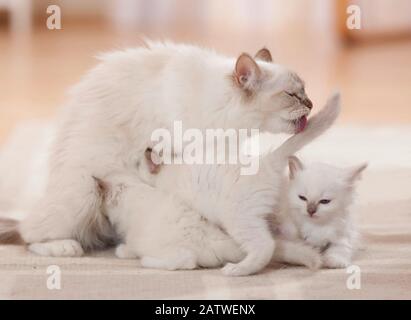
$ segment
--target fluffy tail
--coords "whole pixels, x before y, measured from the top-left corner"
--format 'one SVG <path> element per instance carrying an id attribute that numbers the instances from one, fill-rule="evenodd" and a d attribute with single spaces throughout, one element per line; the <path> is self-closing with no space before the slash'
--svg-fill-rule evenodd
<path id="1" fill-rule="evenodd" d="M 285 141 L 280 147 L 275 150 L 272 154 L 276 159 L 286 159 L 291 156 L 302 148 L 307 144 L 322 134 L 328 129 L 330 128 L 337 118 L 340 112 L 340 94 L 337 93 L 331 96 L 322 110 L 312 117 L 308 122 L 307 126 L 303 132 L 294 135 Z"/>
<path id="2" fill-rule="evenodd" d="M 19 223 L 19 221 L 12 219 L 4 218 L 0 218 L 0 244 L 9 244 L 24 245 L 25 243 L 20 234 L 18 229 Z"/>

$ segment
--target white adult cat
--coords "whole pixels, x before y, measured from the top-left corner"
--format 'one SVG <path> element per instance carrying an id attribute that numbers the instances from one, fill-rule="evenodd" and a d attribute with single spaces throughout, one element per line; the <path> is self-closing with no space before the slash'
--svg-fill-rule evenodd
<path id="1" fill-rule="evenodd" d="M 312 117 L 304 131 L 291 137 L 272 153 L 262 156 L 260 160 L 260 169 L 255 175 L 241 176 L 241 164 L 231 165 L 163 165 L 157 174 L 151 174 L 152 166 L 145 167 L 140 163 L 139 170 L 140 176 L 153 187 L 141 183 L 133 184 L 137 179 L 128 171 L 119 174 L 115 171 L 105 177 L 113 187 L 105 187 L 101 182 L 101 189 L 110 191 L 101 192 L 94 187 L 93 191 L 96 198 L 95 206 L 101 210 L 102 202 L 107 210 L 101 213 L 103 219 L 114 225 L 117 234 L 125 241 L 125 245 L 118 248 L 120 256 L 155 256 L 150 260 L 144 259 L 142 264 L 172 269 L 198 265 L 215 266 L 216 262 L 206 264 L 198 255 L 199 246 L 207 247 L 209 252 L 213 252 L 215 245 L 212 238 L 234 239 L 229 241 L 229 246 L 236 242 L 241 251 L 229 249 L 229 254 L 225 253 L 225 246 L 217 259 L 222 263 L 229 261 L 238 262 L 226 264 L 223 270 L 225 274 L 238 276 L 251 274 L 259 271 L 269 263 L 275 251 L 287 261 L 315 266 L 316 262 L 311 251 L 305 253 L 306 247 L 297 244 L 277 248 L 267 220 L 278 210 L 280 193 L 283 186 L 283 173 L 288 157 L 321 134 L 332 125 L 339 113 L 339 98 L 336 94 L 319 113 Z M 43 254 L 46 249 L 54 252 L 55 245 L 48 243 L 35 243 L 30 245 L 32 251 Z M 68 252 L 76 250 L 70 240 L 60 243 Z M 201 231 L 193 239 L 193 246 L 198 249 L 187 250 L 187 244 L 197 231 Z M 162 232 L 169 222 L 170 233 Z M 207 219 L 211 224 L 201 222 L 201 216 Z M 223 234 L 216 226 L 225 230 L 229 237 Z M 210 238 L 200 241 L 210 231 Z M 170 246 L 166 246 L 166 242 L 171 242 Z M 165 203 L 160 202 L 163 196 Z"/>
<path id="2" fill-rule="evenodd" d="M 228 263 L 223 269 L 224 274 L 237 276 L 251 274 L 259 271 L 269 263 L 275 250 L 275 243 L 267 220 L 271 218 L 278 210 L 281 203 L 281 189 L 284 188 L 283 181 L 283 173 L 288 157 L 293 154 L 322 133 L 330 127 L 339 114 L 339 96 L 335 95 L 320 112 L 311 118 L 305 131 L 291 137 L 272 153 L 262 156 L 260 160 L 260 170 L 254 175 L 241 176 L 240 165 L 163 165 L 157 174 L 149 174 L 143 177 L 147 182 L 167 193 L 174 195 L 209 221 L 225 230 L 246 254 L 245 258 L 236 264 Z M 143 170 L 142 175 L 148 170 Z"/>
<path id="3" fill-rule="evenodd" d="M 358 234 L 350 208 L 352 204 L 355 191 L 355 183 L 360 177 L 362 172 L 367 166 L 366 164 L 344 169 L 321 163 L 316 163 L 309 165 L 305 165 L 297 157 L 291 157 L 289 162 L 290 178 L 288 196 L 288 207 L 284 216 L 291 218 L 286 220 L 285 228 L 286 238 L 301 238 L 308 244 L 321 250 L 323 254 L 323 266 L 331 268 L 340 268 L 347 267 L 351 262 L 354 249 L 357 245 Z"/>
<path id="4" fill-rule="evenodd" d="M 219 228 L 205 219 L 197 212 L 174 195 L 156 189 L 141 181 L 139 176 L 125 172 L 114 172 L 101 179 L 97 179 L 99 192 L 101 196 L 102 210 L 114 226 L 122 244 L 118 245 L 116 249 L 116 255 L 120 258 L 141 258 L 140 262 L 143 267 L 172 270 L 183 269 L 193 269 L 199 267 L 205 267 L 210 268 L 222 266 L 228 262 L 239 262 L 246 256 L 234 240 Z M 305 265 L 311 268 L 319 267 L 321 260 L 318 251 L 300 241 L 286 241 L 277 241 L 273 259 L 277 261 Z M 147 174 L 149 168 L 143 168 Z"/>
<path id="5" fill-rule="evenodd" d="M 154 43 L 145 48 L 132 49 L 103 55 L 101 64 L 91 70 L 73 90 L 61 116 L 58 133 L 51 151 L 49 180 L 45 195 L 19 227 L 21 235 L 27 243 L 38 243 L 30 248 L 43 255 L 64 256 L 81 255 L 85 249 L 103 246 L 115 237 L 107 219 L 101 214 L 92 176 L 103 176 L 118 169 L 134 171 L 139 158 L 149 144 L 152 131 L 158 128 L 172 129 L 174 120 L 181 120 L 185 128 L 256 128 L 272 132 L 298 132 L 304 129 L 312 105 L 305 93 L 303 83 L 296 74 L 279 65 L 271 63 L 271 55 L 267 49 L 260 50 L 254 59 L 247 54 L 240 55 L 238 59 L 226 58 L 211 51 L 192 46 Z"/>

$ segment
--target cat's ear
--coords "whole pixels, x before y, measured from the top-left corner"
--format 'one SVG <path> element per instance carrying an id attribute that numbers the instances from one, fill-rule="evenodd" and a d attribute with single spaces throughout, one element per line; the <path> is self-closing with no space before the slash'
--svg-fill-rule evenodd
<path id="1" fill-rule="evenodd" d="M 256 82 L 260 79 L 261 75 L 261 71 L 258 65 L 252 57 L 246 53 L 242 53 L 238 58 L 235 66 L 234 77 L 237 84 L 241 87 L 248 90 L 253 88 Z"/>
<path id="2" fill-rule="evenodd" d="M 289 176 L 290 180 L 295 178 L 296 175 L 298 171 L 300 171 L 304 169 L 304 167 L 301 161 L 295 156 L 292 156 L 288 158 L 289 174 Z"/>
<path id="3" fill-rule="evenodd" d="M 362 172 L 366 169 L 368 165 L 367 163 L 363 163 L 363 164 L 348 168 L 347 170 L 346 168 L 346 180 L 349 184 L 353 184 L 354 183 L 361 178 L 361 176 Z"/>
<path id="4" fill-rule="evenodd" d="M 92 176 L 94 180 L 96 186 L 96 190 L 99 195 L 99 196 L 103 197 L 104 196 L 109 192 L 111 188 L 110 184 L 103 180 L 97 177 L 93 176 Z"/>
<path id="5" fill-rule="evenodd" d="M 272 56 L 270 52 L 267 48 L 263 47 L 265 48 L 260 49 L 256 54 L 254 58 L 258 60 L 261 60 L 267 62 L 273 62 Z"/>

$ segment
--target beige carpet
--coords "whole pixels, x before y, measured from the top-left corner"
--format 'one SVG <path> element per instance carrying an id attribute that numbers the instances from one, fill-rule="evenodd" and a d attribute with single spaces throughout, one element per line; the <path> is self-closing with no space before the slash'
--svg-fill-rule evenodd
<path id="1" fill-rule="evenodd" d="M 328 153 L 328 160 L 332 162 L 347 161 L 342 157 L 351 149 L 350 160 L 354 163 L 360 160 L 368 160 L 372 163 L 359 186 L 357 204 L 355 208 L 364 238 L 363 248 L 352 263 L 360 267 L 360 289 L 349 289 L 346 284 L 351 275 L 344 270 L 322 270 L 315 272 L 303 268 L 278 265 L 270 266 L 261 274 L 255 276 L 236 278 L 223 277 L 219 270 L 204 270 L 171 272 L 145 269 L 140 268 L 137 260 L 117 260 L 110 251 L 97 253 L 83 258 L 43 258 L 27 253 L 23 247 L 0 246 L 0 299 L 63 299 L 109 299 L 190 299 L 364 299 L 411 299 L 411 176 L 410 145 L 402 144 L 411 136 L 409 131 L 360 131 L 344 128 L 331 133 L 305 150 L 304 155 L 311 158 L 322 158 Z M 61 290 L 51 290 L 47 288 L 47 268 L 51 265 L 57 265 L 61 271 Z"/>

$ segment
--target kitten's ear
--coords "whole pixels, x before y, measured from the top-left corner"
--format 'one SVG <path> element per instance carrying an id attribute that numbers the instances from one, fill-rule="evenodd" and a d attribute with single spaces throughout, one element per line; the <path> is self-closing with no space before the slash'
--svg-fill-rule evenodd
<path id="1" fill-rule="evenodd" d="M 106 195 L 110 190 L 111 188 L 110 184 L 103 180 L 97 177 L 93 176 L 92 176 L 95 182 L 96 186 L 97 193 L 102 197 Z"/>
<path id="2" fill-rule="evenodd" d="M 145 152 L 145 157 L 149 172 L 152 174 L 156 174 L 159 173 L 161 167 L 162 161 L 161 157 L 158 155 L 156 151 L 155 151 L 151 148 L 147 148 Z"/>
<path id="3" fill-rule="evenodd" d="M 249 54 L 243 53 L 238 58 L 235 66 L 234 77 L 238 85 L 243 88 L 247 89 L 251 89 L 255 83 L 261 76 L 261 71 L 259 67 L 255 61 Z"/>
<path id="4" fill-rule="evenodd" d="M 348 183 L 351 184 L 352 184 L 361 178 L 361 176 L 362 172 L 366 169 L 368 165 L 367 163 L 362 163 L 364 164 L 359 165 L 346 169 L 347 174 L 346 177 Z"/>
<path id="5" fill-rule="evenodd" d="M 295 178 L 297 172 L 303 170 L 304 168 L 304 167 L 301 161 L 295 156 L 292 156 L 288 158 L 289 174 L 289 176 L 290 180 L 291 180 Z"/>
<path id="6" fill-rule="evenodd" d="M 260 60 L 267 62 L 273 62 L 272 56 L 270 52 L 267 48 L 263 47 L 265 48 L 260 49 L 256 54 L 254 58 Z"/>

